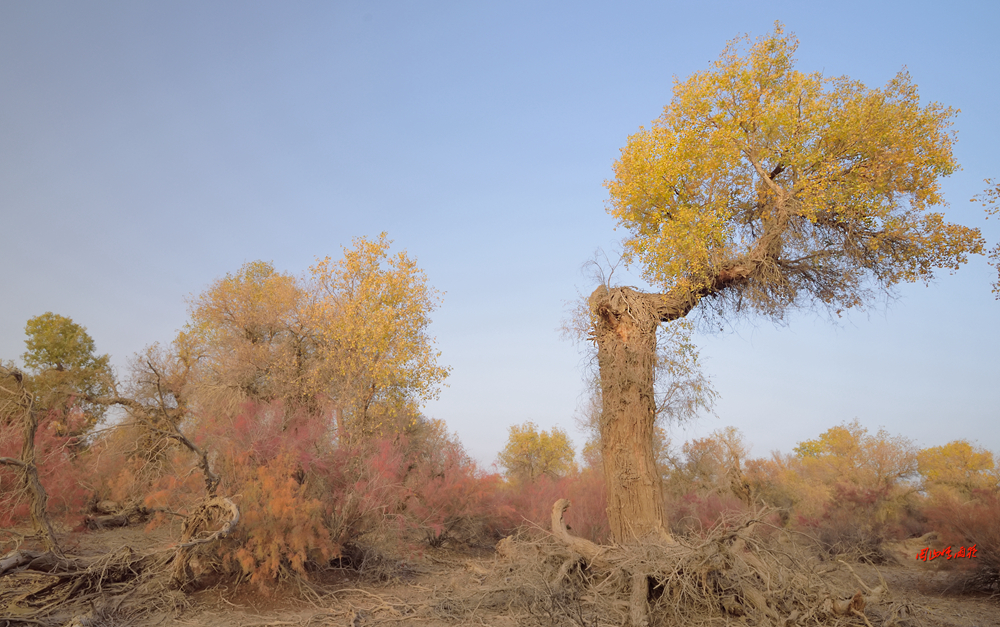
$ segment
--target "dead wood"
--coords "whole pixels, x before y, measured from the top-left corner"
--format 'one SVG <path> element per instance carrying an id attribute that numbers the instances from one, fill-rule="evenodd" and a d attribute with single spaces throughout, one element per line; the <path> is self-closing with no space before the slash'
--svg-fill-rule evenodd
<path id="1" fill-rule="evenodd" d="M 103 501 L 94 508 L 104 513 L 100 516 L 85 516 L 84 523 L 88 529 L 95 530 L 125 527 L 145 523 L 155 511 L 143 506 L 135 505 L 124 508 L 118 508 L 116 504 L 110 501 Z M 113 510 L 110 506 L 114 506 Z"/>
<path id="2" fill-rule="evenodd" d="M 38 426 L 38 416 L 34 405 L 36 397 L 25 388 L 22 373 L 5 367 L 0 367 L 0 376 L 14 380 L 14 389 L 2 388 L 5 393 L 14 399 L 13 403 L 20 409 L 22 416 L 23 433 L 20 459 L 0 458 L 0 463 L 16 467 L 21 477 L 21 483 L 31 496 L 29 510 L 33 528 L 46 550 L 61 553 L 59 546 L 47 515 L 47 494 L 39 479 L 35 458 L 35 436 Z"/>
<path id="3" fill-rule="evenodd" d="M 847 617 L 873 626 L 888 624 L 871 608 L 887 601 L 888 595 L 884 582 L 870 587 L 847 567 L 822 563 L 808 551 L 788 539 L 777 541 L 785 532 L 761 522 L 767 512 L 728 519 L 702 536 L 684 536 L 672 544 L 653 540 L 627 545 L 602 546 L 570 534 L 562 518 L 570 503 L 562 499 L 553 505 L 550 540 L 505 539 L 497 548 L 501 561 L 495 578 L 487 577 L 477 606 L 525 610 L 517 619 L 525 624 L 544 614 L 552 624 L 662 624 L 709 625 L 736 619 L 750 624 L 787 626 L 839 624 Z"/>
<path id="4" fill-rule="evenodd" d="M 117 606 L 128 597 L 137 606 L 148 610 L 163 606 L 169 600 L 162 585 L 156 582 L 162 578 L 169 556 L 163 552 L 139 554 L 127 546 L 116 551 L 96 557 L 67 557 L 48 551 L 14 551 L 0 559 L 0 625 L 5 621 L 12 623 L 62 624 L 71 617 L 92 608 L 95 604 L 117 599 Z"/>
<path id="5" fill-rule="evenodd" d="M 209 543 L 228 536 L 238 524 L 240 517 L 239 509 L 232 500 L 222 497 L 210 497 L 205 500 L 188 515 L 183 524 L 180 542 L 176 548 L 171 582 L 171 586 L 177 589 L 189 588 L 196 583 L 197 578 L 190 568 L 191 548 L 200 545 Z M 202 536 L 197 536 L 219 519 L 225 520 L 218 529 Z"/>

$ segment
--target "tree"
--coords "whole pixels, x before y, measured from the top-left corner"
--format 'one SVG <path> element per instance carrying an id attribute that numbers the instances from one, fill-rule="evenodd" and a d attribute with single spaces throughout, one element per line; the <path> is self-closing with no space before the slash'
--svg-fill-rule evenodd
<path id="1" fill-rule="evenodd" d="M 701 411 L 712 412 L 717 395 L 709 378 L 701 368 L 699 351 L 692 338 L 694 327 L 686 320 L 679 320 L 674 324 L 657 329 L 656 352 L 654 367 L 654 399 L 656 422 L 653 433 L 654 460 L 661 470 L 668 464 L 669 450 L 669 439 L 666 429 L 670 423 L 681 423 L 695 419 Z M 602 392 L 599 372 L 594 372 L 589 384 L 589 397 L 578 415 L 577 424 L 588 433 L 588 439 L 584 447 L 584 455 L 599 463 L 601 438 L 600 421 L 602 413 Z M 591 329 L 589 313 L 585 311 L 574 320 L 570 333 L 579 338 L 587 337 Z"/>
<path id="2" fill-rule="evenodd" d="M 988 185 L 985 191 L 971 199 L 973 202 L 978 201 L 983 205 L 987 213 L 987 218 L 1000 214 L 1000 183 L 988 179 L 984 182 Z M 996 299 L 1000 300 L 1000 244 L 996 244 L 998 245 L 989 251 L 989 256 L 991 260 L 991 264 L 998 270 L 998 278 L 993 287 L 993 292 L 997 295 Z"/>
<path id="3" fill-rule="evenodd" d="M 920 450 L 917 455 L 918 469 L 924 481 L 924 489 L 928 491 L 943 487 L 959 492 L 962 496 L 967 497 L 977 489 L 996 489 L 1000 486 L 992 453 L 980 447 L 976 447 L 964 440 L 957 440 L 941 446 L 931 447 Z"/>
<path id="4" fill-rule="evenodd" d="M 24 386 L 35 395 L 34 403 L 40 408 L 81 414 L 74 420 L 61 420 L 67 435 L 78 436 L 90 431 L 104 414 L 104 408 L 87 402 L 86 398 L 105 394 L 113 387 L 114 379 L 108 355 L 96 355 L 95 343 L 85 328 L 67 317 L 47 312 L 27 320 L 25 328 L 27 351 L 21 356 L 31 375 Z M 76 426 L 70 429 L 70 422 Z"/>
<path id="5" fill-rule="evenodd" d="M 308 313 L 309 294 L 299 280 L 289 274 L 278 272 L 270 262 L 254 261 L 245 264 L 236 272 L 215 281 L 201 294 L 190 301 L 190 322 L 185 332 L 191 349 L 201 363 L 197 369 L 202 396 L 212 396 L 216 407 L 231 409 L 248 400 L 265 402 L 282 400 L 292 407 L 311 405 L 318 392 L 314 375 L 316 349 Z"/>
<path id="6" fill-rule="evenodd" d="M 671 459 L 667 461 L 672 467 L 666 479 L 668 487 L 681 494 L 693 490 L 703 493 L 717 492 L 722 493 L 732 492 L 736 496 L 746 501 L 749 497 L 749 487 L 744 486 L 743 469 L 748 456 L 748 447 L 741 432 L 736 427 L 730 426 L 715 431 L 706 438 L 699 438 L 685 443 L 682 447 L 683 459 Z"/>
<path id="7" fill-rule="evenodd" d="M 35 407 L 34 396 L 24 387 L 24 377 L 21 372 L 0 365 L 0 425 L 13 424 L 20 417 L 22 433 L 21 456 L 17 459 L 0 456 L 0 466 L 11 466 L 17 469 L 22 486 L 30 495 L 30 515 L 34 531 L 47 551 L 60 552 L 47 512 L 47 494 L 39 479 L 36 461 L 35 438 L 39 422 L 38 412 Z"/>
<path id="8" fill-rule="evenodd" d="M 389 255 L 392 242 L 383 231 L 375 241 L 356 237 L 353 249 L 345 249 L 342 259 L 335 263 L 328 256 L 310 268 L 313 300 L 311 319 L 319 347 L 318 354 L 325 364 L 319 374 L 335 407 L 340 434 L 353 437 L 375 435 L 393 431 L 399 418 L 414 415 L 421 404 L 435 398 L 450 369 L 436 364 L 441 353 L 435 349 L 433 337 L 429 335 L 430 315 L 440 303 L 441 295 L 428 284 L 426 275 L 404 251 Z"/>
<path id="9" fill-rule="evenodd" d="M 541 476 L 557 477 L 565 475 L 575 470 L 574 451 L 566 432 L 554 426 L 550 431 L 538 430 L 537 425 L 530 421 L 520 425 L 512 425 L 509 429 L 509 437 L 507 443 L 498 456 L 499 463 L 503 467 L 508 478 L 515 481 L 532 481 Z"/>
<path id="10" fill-rule="evenodd" d="M 440 302 L 439 293 L 428 285 L 426 275 L 404 251 L 389 255 L 391 242 L 383 232 L 376 241 L 358 237 L 339 261 L 323 258 L 302 279 L 277 271 L 270 262 L 254 261 L 212 283 L 207 290 L 190 301 L 191 322 L 175 343 L 174 369 L 160 368 L 163 372 L 190 368 L 189 393 L 198 397 L 198 405 L 230 413 L 247 401 L 266 403 L 281 401 L 289 414 L 302 410 L 314 416 L 333 415 L 340 438 L 365 437 L 398 430 L 415 417 L 421 404 L 434 398 L 450 370 L 437 364 L 440 355 L 429 332 L 430 315 Z M 152 362 L 144 359 L 145 379 L 150 379 Z"/>
<path id="11" fill-rule="evenodd" d="M 801 442 L 794 450 L 802 465 L 804 471 L 820 482 L 829 484 L 845 482 L 866 488 L 890 488 L 917 473 L 917 452 L 912 442 L 904 436 L 893 436 L 883 429 L 873 435 L 855 419 L 850 423 L 830 428 L 816 439 Z"/>
<path id="12" fill-rule="evenodd" d="M 753 312 L 780 321 L 790 308 L 815 305 L 836 313 L 863 306 L 900 283 L 931 280 L 937 269 L 957 269 L 971 253 L 982 252 L 980 231 L 949 223 L 933 208 L 943 205 L 939 180 L 955 170 L 950 125 L 955 110 L 933 103 L 922 106 L 909 76 L 902 71 L 882 89 L 870 89 L 855 80 L 802 73 L 793 68 L 797 40 L 777 26 L 774 32 L 754 42 L 733 40 L 712 68 L 675 83 L 673 98 L 652 126 L 631 136 L 614 167 L 615 178 L 609 182 L 609 211 L 628 232 L 624 243 L 627 262 L 641 264 L 645 280 L 663 291 L 649 294 L 633 288 L 598 286 L 589 299 L 602 386 L 601 437 L 612 533 L 617 542 L 633 541 L 653 534 L 667 538 L 659 479 L 652 448 L 656 410 L 653 384 L 658 325 L 683 318 L 697 307 L 723 317 Z"/>

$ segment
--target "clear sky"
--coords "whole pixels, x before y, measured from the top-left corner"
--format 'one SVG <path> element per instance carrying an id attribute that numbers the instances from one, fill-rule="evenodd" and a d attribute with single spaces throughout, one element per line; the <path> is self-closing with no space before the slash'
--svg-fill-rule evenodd
<path id="1" fill-rule="evenodd" d="M 0 359 L 17 358 L 24 350 L 24 323 L 31 317 L 51 310 L 82 324 L 122 371 L 129 356 L 154 342 L 169 342 L 186 320 L 185 298 L 248 261 L 263 259 L 294 275 L 358 237 L 384 232 L 416 258 L 445 300 L 432 319 L 444 363 L 454 369 L 447 388 L 424 412 L 447 422 L 477 459 L 491 464 L 511 424 L 532 420 L 543 427 L 562 426 L 581 444 L 573 419 L 584 393 L 584 351 L 559 336 L 569 303 L 595 286 L 580 267 L 599 248 L 612 253 L 623 236 L 605 210 L 604 181 L 628 135 L 658 116 L 670 98 L 672 80 L 706 68 L 732 37 L 764 35 L 778 19 L 800 38 L 799 68 L 883 86 L 905 65 L 924 98 L 958 108 L 956 157 L 965 168 L 945 181 L 949 220 L 982 228 L 991 246 L 1000 240 L 1000 228 L 968 199 L 984 189 L 983 178 L 1000 176 L 1000 67 L 996 45 L 1000 5 L 993 2 L 579 2 L 2 2 L 0 22 Z M 716 413 L 674 432 L 675 441 L 703 435 L 730 424 L 743 430 L 757 455 L 783 450 L 854 417 L 874 431 L 881 425 L 926 447 L 965 437 L 1000 453 L 1000 324 L 991 285 L 997 273 L 978 257 L 952 277 L 945 273 L 931 286 L 906 286 L 889 305 L 831 322 L 825 316 L 795 315 L 781 329 L 761 320 L 698 335 L 706 369 L 721 396 Z"/>

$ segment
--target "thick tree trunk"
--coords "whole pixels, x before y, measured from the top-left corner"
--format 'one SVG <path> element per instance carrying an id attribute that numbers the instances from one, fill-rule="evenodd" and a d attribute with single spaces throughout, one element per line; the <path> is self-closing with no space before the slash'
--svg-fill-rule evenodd
<path id="1" fill-rule="evenodd" d="M 597 345 L 602 397 L 600 426 L 603 461 L 608 497 L 608 517 L 614 540 L 619 543 L 635 541 L 653 535 L 673 541 L 665 527 L 660 475 L 656 466 L 653 451 L 653 434 L 655 418 L 654 373 L 656 354 L 656 334 L 659 324 L 684 317 L 705 297 L 745 284 L 768 260 L 767 251 L 762 248 L 745 258 L 739 258 L 722 265 L 706 283 L 697 289 L 661 294 L 644 293 L 627 287 L 608 288 L 602 284 L 592 294 L 589 303 L 593 326 L 593 338 Z M 772 241 L 776 236 L 769 232 L 762 237 L 760 246 L 773 248 Z"/>
<path id="2" fill-rule="evenodd" d="M 619 543 L 628 543 L 654 537 L 672 541 L 664 523 L 663 501 L 660 476 L 653 453 L 653 434 L 655 418 L 654 373 L 657 326 L 661 320 L 649 295 L 622 287 L 609 290 L 602 286 L 589 299 L 594 321 L 594 338 L 597 344 L 602 396 L 600 426 L 603 464 L 608 496 L 607 512 L 613 539 Z"/>

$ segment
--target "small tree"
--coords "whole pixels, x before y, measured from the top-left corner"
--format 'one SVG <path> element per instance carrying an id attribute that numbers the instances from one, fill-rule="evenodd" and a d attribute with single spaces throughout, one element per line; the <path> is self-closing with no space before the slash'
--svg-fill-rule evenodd
<path id="1" fill-rule="evenodd" d="M 508 478 L 515 481 L 532 481 L 541 476 L 557 477 L 565 475 L 575 470 L 574 451 L 566 432 L 554 426 L 550 431 L 539 431 L 536 425 L 530 421 L 520 425 L 514 425 L 509 428 L 508 442 L 498 457 L 499 464 L 503 467 Z"/>
<path id="2" fill-rule="evenodd" d="M 49 312 L 27 320 L 25 328 L 27 349 L 22 358 L 31 375 L 25 382 L 25 387 L 33 393 L 35 405 L 48 411 L 75 412 L 84 420 L 74 420 L 76 427 L 65 435 L 80 436 L 91 430 L 104 414 L 104 407 L 87 402 L 86 398 L 107 394 L 115 384 L 108 355 L 97 355 L 94 342 L 86 329 L 69 318 Z M 63 420 L 62 424 L 68 425 L 70 420 Z"/>
<path id="3" fill-rule="evenodd" d="M 594 340 L 597 344 L 602 393 L 601 436 L 613 539 L 624 543 L 651 535 L 665 536 L 663 502 L 652 446 L 656 413 L 654 375 L 658 325 L 683 318 L 696 307 L 724 316 L 757 313 L 779 321 L 790 308 L 817 305 L 836 313 L 871 302 L 874 295 L 906 282 L 929 281 L 937 269 L 957 269 L 971 253 L 981 253 L 984 244 L 978 230 L 949 223 L 933 208 L 944 205 L 939 180 L 958 168 L 951 151 L 955 134 L 949 130 L 954 110 L 936 103 L 922 105 L 909 75 L 902 71 L 882 89 L 871 89 L 846 77 L 831 78 L 796 71 L 793 56 L 798 42 L 779 27 L 750 45 L 747 40 L 732 41 L 712 68 L 675 83 L 673 99 L 653 126 L 630 137 L 614 167 L 616 177 L 608 183 L 610 212 L 628 232 L 625 242 L 626 260 L 641 263 L 644 278 L 663 291 L 649 294 L 628 287 L 599 286 L 589 298 Z"/>

